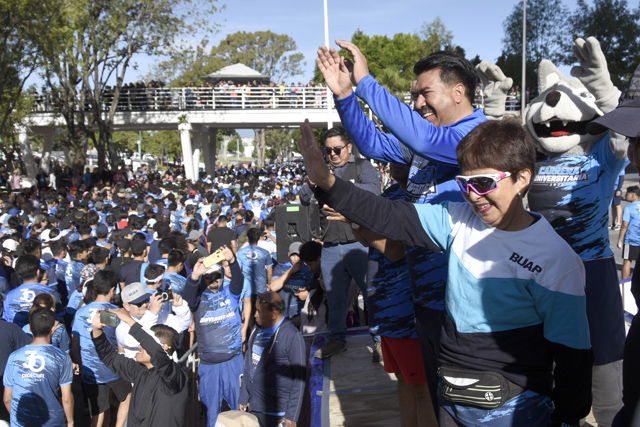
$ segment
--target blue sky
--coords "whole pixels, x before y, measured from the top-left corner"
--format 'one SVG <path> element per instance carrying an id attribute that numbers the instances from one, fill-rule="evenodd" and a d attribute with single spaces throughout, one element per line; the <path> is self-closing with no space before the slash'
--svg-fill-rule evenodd
<path id="1" fill-rule="evenodd" d="M 481 2 L 466 0 L 435 1 L 429 0 L 328 0 L 330 42 L 335 47 L 334 39 L 349 39 L 358 28 L 368 35 L 389 35 L 418 32 L 423 24 L 439 16 L 454 36 L 454 43 L 464 48 L 469 59 L 479 54 L 482 59 L 494 62 L 500 54 L 504 20 L 511 12 L 517 0 L 485 0 Z M 266 30 L 291 36 L 297 43 L 298 51 L 305 55 L 304 75 L 292 77 L 286 81 L 308 81 L 312 76 L 317 48 L 324 43 L 324 27 L 323 0 L 279 0 L 271 1 L 245 0 L 226 0 L 226 9 L 214 16 L 221 25 L 219 33 L 210 41 L 210 46 L 215 45 L 227 35 L 239 31 L 252 32 Z M 153 66 L 153 58 L 139 58 L 137 71 L 131 70 L 126 81 L 133 81 L 146 75 Z M 570 8 L 575 7 L 575 0 L 564 0 Z"/>

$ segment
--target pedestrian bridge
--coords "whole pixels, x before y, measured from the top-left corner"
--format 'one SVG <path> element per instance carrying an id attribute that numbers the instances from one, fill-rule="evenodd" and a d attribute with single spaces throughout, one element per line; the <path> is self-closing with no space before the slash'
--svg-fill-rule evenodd
<path id="1" fill-rule="evenodd" d="M 204 156 L 206 171 L 212 175 L 215 168 L 216 133 L 218 129 L 253 129 L 297 127 L 308 119 L 312 127 L 330 127 L 341 121 L 334 106 L 331 92 L 324 87 L 302 87 L 282 89 L 278 87 L 250 88 L 246 87 L 231 88 L 216 87 L 184 87 L 180 88 L 135 88 L 124 90 L 117 106 L 113 124 L 114 131 L 143 131 L 180 130 L 186 177 L 192 180 L 197 174 L 201 149 Z M 51 150 L 54 135 L 65 128 L 64 118 L 58 113 L 52 99 L 46 94 L 37 95 L 34 111 L 29 115 L 29 126 L 20 132 L 21 149 L 30 152 L 28 134 L 39 134 L 44 136 L 43 160 L 47 162 L 47 155 Z M 112 97 L 107 93 L 104 98 L 103 110 L 109 111 Z M 85 113 L 91 113 L 91 107 L 85 106 Z"/>

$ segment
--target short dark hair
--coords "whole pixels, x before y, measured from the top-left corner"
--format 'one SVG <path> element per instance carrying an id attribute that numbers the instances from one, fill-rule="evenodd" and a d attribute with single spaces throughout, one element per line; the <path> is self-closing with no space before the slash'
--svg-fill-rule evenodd
<path id="1" fill-rule="evenodd" d="M 42 245 L 41 241 L 36 238 L 31 237 L 22 243 L 22 249 L 24 254 L 35 254 L 33 253 L 41 249 L 41 245 Z"/>
<path id="2" fill-rule="evenodd" d="M 115 288 L 118 282 L 118 276 L 115 272 L 108 270 L 102 270 L 98 271 L 94 276 L 92 284 L 95 290 L 98 295 L 108 295 L 111 289 Z"/>
<path id="3" fill-rule="evenodd" d="M 631 193 L 635 194 L 640 197 L 640 187 L 635 185 L 627 188 L 627 193 Z"/>
<path id="4" fill-rule="evenodd" d="M 257 243 L 259 240 L 261 235 L 261 231 L 257 228 L 251 228 L 247 233 L 247 240 L 251 243 Z"/>
<path id="5" fill-rule="evenodd" d="M 32 312 L 29 316 L 29 321 L 31 332 L 34 338 L 41 337 L 46 337 L 51 331 L 55 323 L 55 314 L 50 308 L 41 307 Z"/>
<path id="6" fill-rule="evenodd" d="M 184 262 L 185 261 L 185 257 L 182 251 L 178 250 L 173 250 L 169 253 L 168 260 L 168 265 L 171 267 L 175 267 Z"/>
<path id="7" fill-rule="evenodd" d="M 164 266 L 157 264 L 150 264 L 147 268 L 144 273 L 144 278 L 147 279 L 154 279 L 163 274 L 165 270 Z"/>
<path id="8" fill-rule="evenodd" d="M 67 251 L 67 247 L 64 241 L 60 240 L 58 240 L 50 243 L 50 249 L 53 255 L 55 256 L 59 256 L 63 251 Z"/>
<path id="9" fill-rule="evenodd" d="M 324 139 L 325 143 L 327 139 L 333 137 L 340 137 L 343 142 L 344 142 L 346 146 L 348 144 L 352 144 L 352 141 L 350 137 L 346 131 L 343 127 L 336 126 L 327 130 L 324 137 Z"/>
<path id="10" fill-rule="evenodd" d="M 306 262 L 311 262 L 316 261 L 321 258 L 322 249 L 322 245 L 318 242 L 314 241 L 310 241 L 303 244 L 300 248 L 300 253 L 299 253 L 301 261 Z"/>
<path id="11" fill-rule="evenodd" d="M 440 81 L 447 86 L 451 87 L 459 83 L 463 84 L 465 88 L 465 95 L 471 104 L 475 95 L 475 90 L 478 83 L 478 76 L 473 64 L 461 55 L 453 52 L 445 51 L 441 51 L 433 53 L 417 62 L 414 67 L 414 74 L 418 76 L 423 73 L 435 69 L 440 69 Z"/>
<path id="12" fill-rule="evenodd" d="M 109 257 L 109 250 L 104 247 L 99 246 L 95 246 L 92 250 L 91 259 L 92 257 L 93 262 L 97 264 L 101 264 L 105 262 Z"/>
<path id="13" fill-rule="evenodd" d="M 534 145 L 527 133 L 517 121 L 488 121 L 480 124 L 470 131 L 460 142 L 456 150 L 459 167 L 464 171 L 477 169 L 490 168 L 511 173 L 511 179 L 515 182 L 520 171 L 527 169 L 531 171 L 531 181 L 523 194 L 530 188 L 534 181 L 536 169 L 536 150 Z"/>
<path id="14" fill-rule="evenodd" d="M 79 254 L 87 249 L 84 243 L 83 244 L 81 240 L 77 240 L 70 243 L 68 251 L 71 258 L 71 259 L 75 259 Z"/>
<path id="15" fill-rule="evenodd" d="M 160 254 L 168 254 L 174 249 L 177 247 L 177 243 L 175 239 L 171 237 L 165 237 L 160 240 L 158 244 L 158 250 Z"/>
<path id="16" fill-rule="evenodd" d="M 179 344 L 179 335 L 177 331 L 171 327 L 163 324 L 156 324 L 150 328 L 157 338 L 164 344 L 168 344 L 167 354 L 172 355 L 176 351 Z"/>
<path id="17" fill-rule="evenodd" d="M 38 273 L 41 268 L 40 263 L 40 259 L 33 255 L 23 255 L 18 257 L 16 261 L 15 268 L 16 273 L 18 274 L 23 281 L 33 279 L 37 277 Z"/>

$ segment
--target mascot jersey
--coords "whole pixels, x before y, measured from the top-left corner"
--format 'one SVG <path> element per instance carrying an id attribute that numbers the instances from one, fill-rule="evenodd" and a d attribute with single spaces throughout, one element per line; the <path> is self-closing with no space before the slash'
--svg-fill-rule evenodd
<path id="1" fill-rule="evenodd" d="M 370 76 L 365 76 L 356 87 L 357 96 L 367 103 L 393 134 L 380 133 L 375 125 L 364 113 L 355 94 L 335 100 L 343 125 L 363 155 L 380 161 L 411 165 L 405 200 L 414 203 L 439 203 L 443 201 L 464 201 L 454 179 L 459 170 L 457 165 L 456 148 L 461 139 L 477 125 L 487 120 L 481 109 L 477 109 L 470 115 L 453 124 L 437 127 L 423 118 L 409 106 L 391 94 Z M 406 250 L 409 269 L 414 287 L 414 302 L 423 307 L 440 310 L 444 309 L 447 256 L 424 248 L 411 247 Z"/>
<path id="2" fill-rule="evenodd" d="M 624 160 L 617 159 L 609 146 L 610 136 L 608 134 L 595 144 L 589 155 L 578 155 L 556 156 L 538 159 L 535 181 L 529 192 L 528 199 L 531 210 L 542 214 L 551 224 L 556 231 L 574 250 L 584 261 L 613 256 L 610 246 L 607 225 L 610 206 L 613 194 L 612 190 L 624 165 Z"/>

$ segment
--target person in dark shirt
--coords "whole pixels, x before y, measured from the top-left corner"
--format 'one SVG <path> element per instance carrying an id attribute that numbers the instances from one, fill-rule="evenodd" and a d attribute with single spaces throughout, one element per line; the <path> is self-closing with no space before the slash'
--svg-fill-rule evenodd
<path id="1" fill-rule="evenodd" d="M 129 334 L 140 342 L 140 352 L 136 354 L 135 361 L 120 354 L 112 347 L 102 330 L 105 325 L 101 323 L 99 311 L 94 317 L 92 323 L 92 338 L 97 352 L 102 362 L 121 378 L 133 384 L 128 419 L 128 426 L 154 426 L 171 427 L 184 425 L 184 417 L 188 395 L 188 374 L 170 358 L 177 348 L 179 336 L 175 330 L 165 325 L 155 325 L 151 329 L 155 335 L 155 339 L 144 330 L 140 323 L 136 322 L 125 309 L 110 309 L 109 312 L 116 314 L 121 322 L 125 322 L 131 327 Z"/>
<path id="2" fill-rule="evenodd" d="M 220 215 L 215 223 L 215 227 L 210 230 L 207 236 L 208 247 L 209 253 L 212 253 L 222 246 L 226 246 L 232 249 L 235 254 L 238 250 L 235 232 L 227 227 L 228 220 L 226 216 Z"/>
<path id="3" fill-rule="evenodd" d="M 0 340 L 3 344 L 0 348 L 0 385 L 3 379 L 1 376 L 3 375 L 7 361 L 11 353 L 25 346 L 31 342 L 31 338 L 28 334 L 24 333 L 18 325 L 8 322 L 3 319 L 0 319 Z M 9 414 L 4 405 L 0 405 L 0 420 L 9 421 Z M 4 385 L 2 391 L 4 396 Z M 0 310 L 2 310 L 1 305 Z"/>

